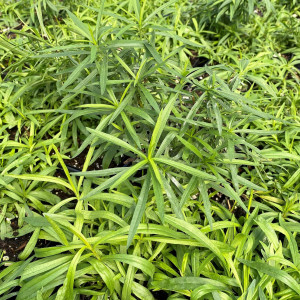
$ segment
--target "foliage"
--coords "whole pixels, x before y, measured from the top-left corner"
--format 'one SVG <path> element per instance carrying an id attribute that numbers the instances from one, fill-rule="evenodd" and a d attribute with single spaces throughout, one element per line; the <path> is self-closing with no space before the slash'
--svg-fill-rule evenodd
<path id="1" fill-rule="evenodd" d="M 0 5 L 0 66 L 2 70 L 0 82 L 0 191 L 1 197 L 0 238 L 16 238 L 30 234 L 30 239 L 20 254 L 17 262 L 5 261 L 5 252 L 1 253 L 0 299 L 195 299 L 298 299 L 300 291 L 299 223 L 300 154 L 299 83 L 300 52 L 299 5 L 294 1 L 265 0 L 261 1 L 140 1 L 136 0 L 116 1 L 13 1 L 1 0 Z M 9 222 L 16 218 L 19 228 L 17 237 Z"/>

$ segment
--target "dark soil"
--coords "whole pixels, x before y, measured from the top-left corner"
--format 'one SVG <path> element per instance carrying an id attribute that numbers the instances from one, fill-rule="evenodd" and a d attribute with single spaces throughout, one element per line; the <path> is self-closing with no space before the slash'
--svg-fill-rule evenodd
<path id="1" fill-rule="evenodd" d="M 262 11 L 260 9 L 256 8 L 254 11 L 255 14 L 261 17 L 265 16 L 264 15 Z"/>
<path id="2" fill-rule="evenodd" d="M 76 157 L 68 159 L 64 159 L 64 162 L 70 173 L 75 172 L 80 172 L 83 168 L 89 148 L 86 148 L 85 150 Z M 89 171 L 96 170 L 101 170 L 102 168 L 102 158 L 99 158 L 89 166 L 87 170 Z M 60 197 L 62 200 L 67 198 L 70 197 L 70 194 L 59 189 L 56 189 L 52 191 L 52 193 Z M 63 169 L 61 165 L 56 171 L 54 175 L 56 177 L 67 179 L 67 178 Z M 50 153 L 54 155 L 54 152 Z"/>
<path id="3" fill-rule="evenodd" d="M 11 140 L 15 141 L 16 137 L 17 133 L 18 135 L 18 130 L 17 126 L 15 126 L 9 129 L 6 129 L 9 134 L 9 140 Z M 30 129 L 28 127 L 24 126 L 21 128 L 21 132 L 19 136 L 29 136 L 30 133 L 29 132 Z"/>
<path id="4" fill-rule="evenodd" d="M 163 291 L 152 291 L 152 293 L 153 297 L 157 300 L 166 300 L 168 297 L 169 296 L 167 292 Z"/>
<path id="5" fill-rule="evenodd" d="M 68 165 L 68 166 L 73 167 L 79 170 L 82 170 L 83 167 L 89 150 L 89 147 L 87 147 L 77 156 L 68 160 L 63 161 Z M 102 159 L 100 156 L 98 159 L 89 166 L 87 170 L 89 171 L 96 170 L 100 170 L 102 167 Z"/>
<path id="6" fill-rule="evenodd" d="M 31 233 L 21 236 L 18 237 L 18 231 L 19 227 L 18 224 L 18 220 L 19 219 L 15 218 L 11 220 L 11 224 L 10 225 L 13 230 L 13 235 L 16 237 L 12 238 L 5 238 L 4 240 L 0 240 L 0 249 L 4 252 L 3 255 L 2 260 L 3 262 L 3 257 L 6 257 L 5 261 L 6 260 L 11 262 L 16 261 L 18 261 L 18 255 L 23 251 L 31 237 Z M 49 242 L 45 240 L 38 240 L 37 244 L 35 245 L 38 247 L 47 247 L 51 244 L 54 244 L 51 242 Z"/>
<path id="7" fill-rule="evenodd" d="M 22 236 L 13 238 L 5 238 L 4 240 L 0 240 L 0 248 L 4 253 L 3 252 L 3 257 L 7 257 L 7 260 L 12 261 L 16 261 L 18 260 L 18 256 L 23 250 L 26 246 L 30 238 L 31 234 L 27 234 Z M 19 230 L 18 223 L 18 219 L 16 218 L 11 220 L 11 227 L 13 230 L 13 235 L 16 236 L 18 235 L 18 228 Z"/>
<path id="8" fill-rule="evenodd" d="M 20 20 L 19 23 L 20 24 L 10 29 L 6 30 L 6 34 L 9 39 L 14 39 L 16 38 L 16 34 L 15 33 L 10 31 L 11 29 L 14 30 L 21 30 L 24 26 L 24 22 L 23 24 Z M 3 33 L 4 33 L 4 29 L 3 31 L 0 32 Z"/>
<path id="9" fill-rule="evenodd" d="M 70 172 L 80 172 L 83 168 L 86 158 L 89 149 L 87 147 L 84 151 L 76 157 L 69 160 L 64 160 L 64 161 Z M 117 164 L 113 161 L 110 163 L 109 168 L 120 167 L 126 167 L 131 166 L 136 159 L 136 157 L 132 157 L 124 155 L 122 159 L 120 164 Z M 102 157 L 98 157 L 87 169 L 87 171 L 101 170 L 102 168 Z"/>
<path id="10" fill-rule="evenodd" d="M 198 53 L 196 52 L 198 51 L 192 50 L 190 48 L 190 51 L 192 55 L 190 56 L 189 57 L 191 64 L 193 68 L 198 67 L 202 67 L 206 65 L 209 61 L 207 58 L 203 57 L 199 57 Z"/>
<path id="11" fill-rule="evenodd" d="M 7 130 L 9 134 L 9 140 L 13 140 L 14 141 L 18 130 L 16 126 L 10 129 L 7 129 Z"/>
<path id="12" fill-rule="evenodd" d="M 211 199 L 212 200 L 219 203 L 228 209 L 231 210 L 230 199 L 230 198 L 223 194 L 219 192 L 217 192 L 213 189 L 211 188 L 207 190 L 209 195 L 213 193 L 214 194 L 210 197 Z"/>
<path id="13" fill-rule="evenodd" d="M 82 295 L 80 295 L 80 300 L 88 300 L 92 298 L 92 296 Z"/>
<path id="14" fill-rule="evenodd" d="M 52 193 L 53 194 L 57 196 L 62 200 L 64 200 L 71 197 L 71 194 L 68 193 L 60 189 L 55 189 L 51 191 Z"/>
<path id="15" fill-rule="evenodd" d="M 0 75 L 2 80 L 4 80 L 7 74 L 7 72 L 6 72 L 2 69 L 1 68 Z"/>
<path id="16" fill-rule="evenodd" d="M 216 191 L 214 189 L 210 188 L 208 191 L 208 194 L 210 194 L 214 193 L 214 194 L 211 198 L 210 196 L 211 200 L 212 200 L 219 203 L 223 206 L 225 207 L 233 213 L 237 219 L 238 219 L 243 216 L 246 216 L 246 214 L 245 210 L 238 205 L 236 204 L 233 208 L 232 205 L 234 205 L 234 201 L 230 200 L 230 198 L 223 194 L 219 192 L 215 193 Z M 244 198 L 243 195 L 242 198 Z"/>
<path id="17" fill-rule="evenodd" d="M 239 206 L 236 205 L 233 211 L 233 213 L 238 220 L 240 217 L 245 217 L 246 215 L 246 213 L 244 209 Z"/>
<path id="18" fill-rule="evenodd" d="M 0 240 L 0 249 L 4 251 L 3 256 L 3 257 L 7 256 L 9 261 L 16 261 L 18 260 L 18 256 L 24 249 L 28 242 L 30 238 L 31 234 L 29 234 L 22 236 L 8 239 Z"/>

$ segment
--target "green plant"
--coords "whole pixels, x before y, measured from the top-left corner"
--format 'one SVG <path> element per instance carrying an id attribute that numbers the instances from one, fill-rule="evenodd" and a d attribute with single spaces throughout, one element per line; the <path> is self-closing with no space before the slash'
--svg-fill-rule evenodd
<path id="1" fill-rule="evenodd" d="M 12 240 L 1 241 L 0 299 L 246 299 L 296 299 L 300 295 L 298 243 L 300 157 L 299 130 L 299 39 L 297 3 L 242 1 L 168 1 L 92 1 L 74 2 L 39 1 L 32 3 L 24 0 L 16 3 L 1 2 L 0 66 L 2 70 L 0 84 L 0 204 L 0 239 L 29 238 L 14 251 L 19 261 L 12 262 L 5 244 Z M 16 219 L 18 230 L 10 225 Z"/>

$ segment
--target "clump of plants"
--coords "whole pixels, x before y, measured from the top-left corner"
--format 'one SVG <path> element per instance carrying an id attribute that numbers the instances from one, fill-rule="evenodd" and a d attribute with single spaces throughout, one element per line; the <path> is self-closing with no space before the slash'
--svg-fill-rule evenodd
<path id="1" fill-rule="evenodd" d="M 137 1 L 33 1 L 0 1 L 0 65 L 1 69 L 0 94 L 0 299 L 71 299 L 215 299 L 295 299 L 300 296 L 299 218 L 300 159 L 299 78 L 300 55 L 299 48 L 299 6 L 296 1 Z"/>

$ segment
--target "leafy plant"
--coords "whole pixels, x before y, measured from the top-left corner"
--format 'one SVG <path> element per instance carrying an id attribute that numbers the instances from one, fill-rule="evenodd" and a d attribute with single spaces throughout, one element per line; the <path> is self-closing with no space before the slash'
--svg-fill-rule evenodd
<path id="1" fill-rule="evenodd" d="M 248 299 L 295 299 L 300 296 L 298 240 L 300 157 L 299 134 L 299 15 L 297 2 L 271 1 L 122 1 L 40 1 L 34 2 L 22 0 L 14 3 L 7 1 L 1 2 L 0 64 L 1 68 L 0 91 L 0 204 L 0 246 L 1 250 L 0 299 Z"/>

